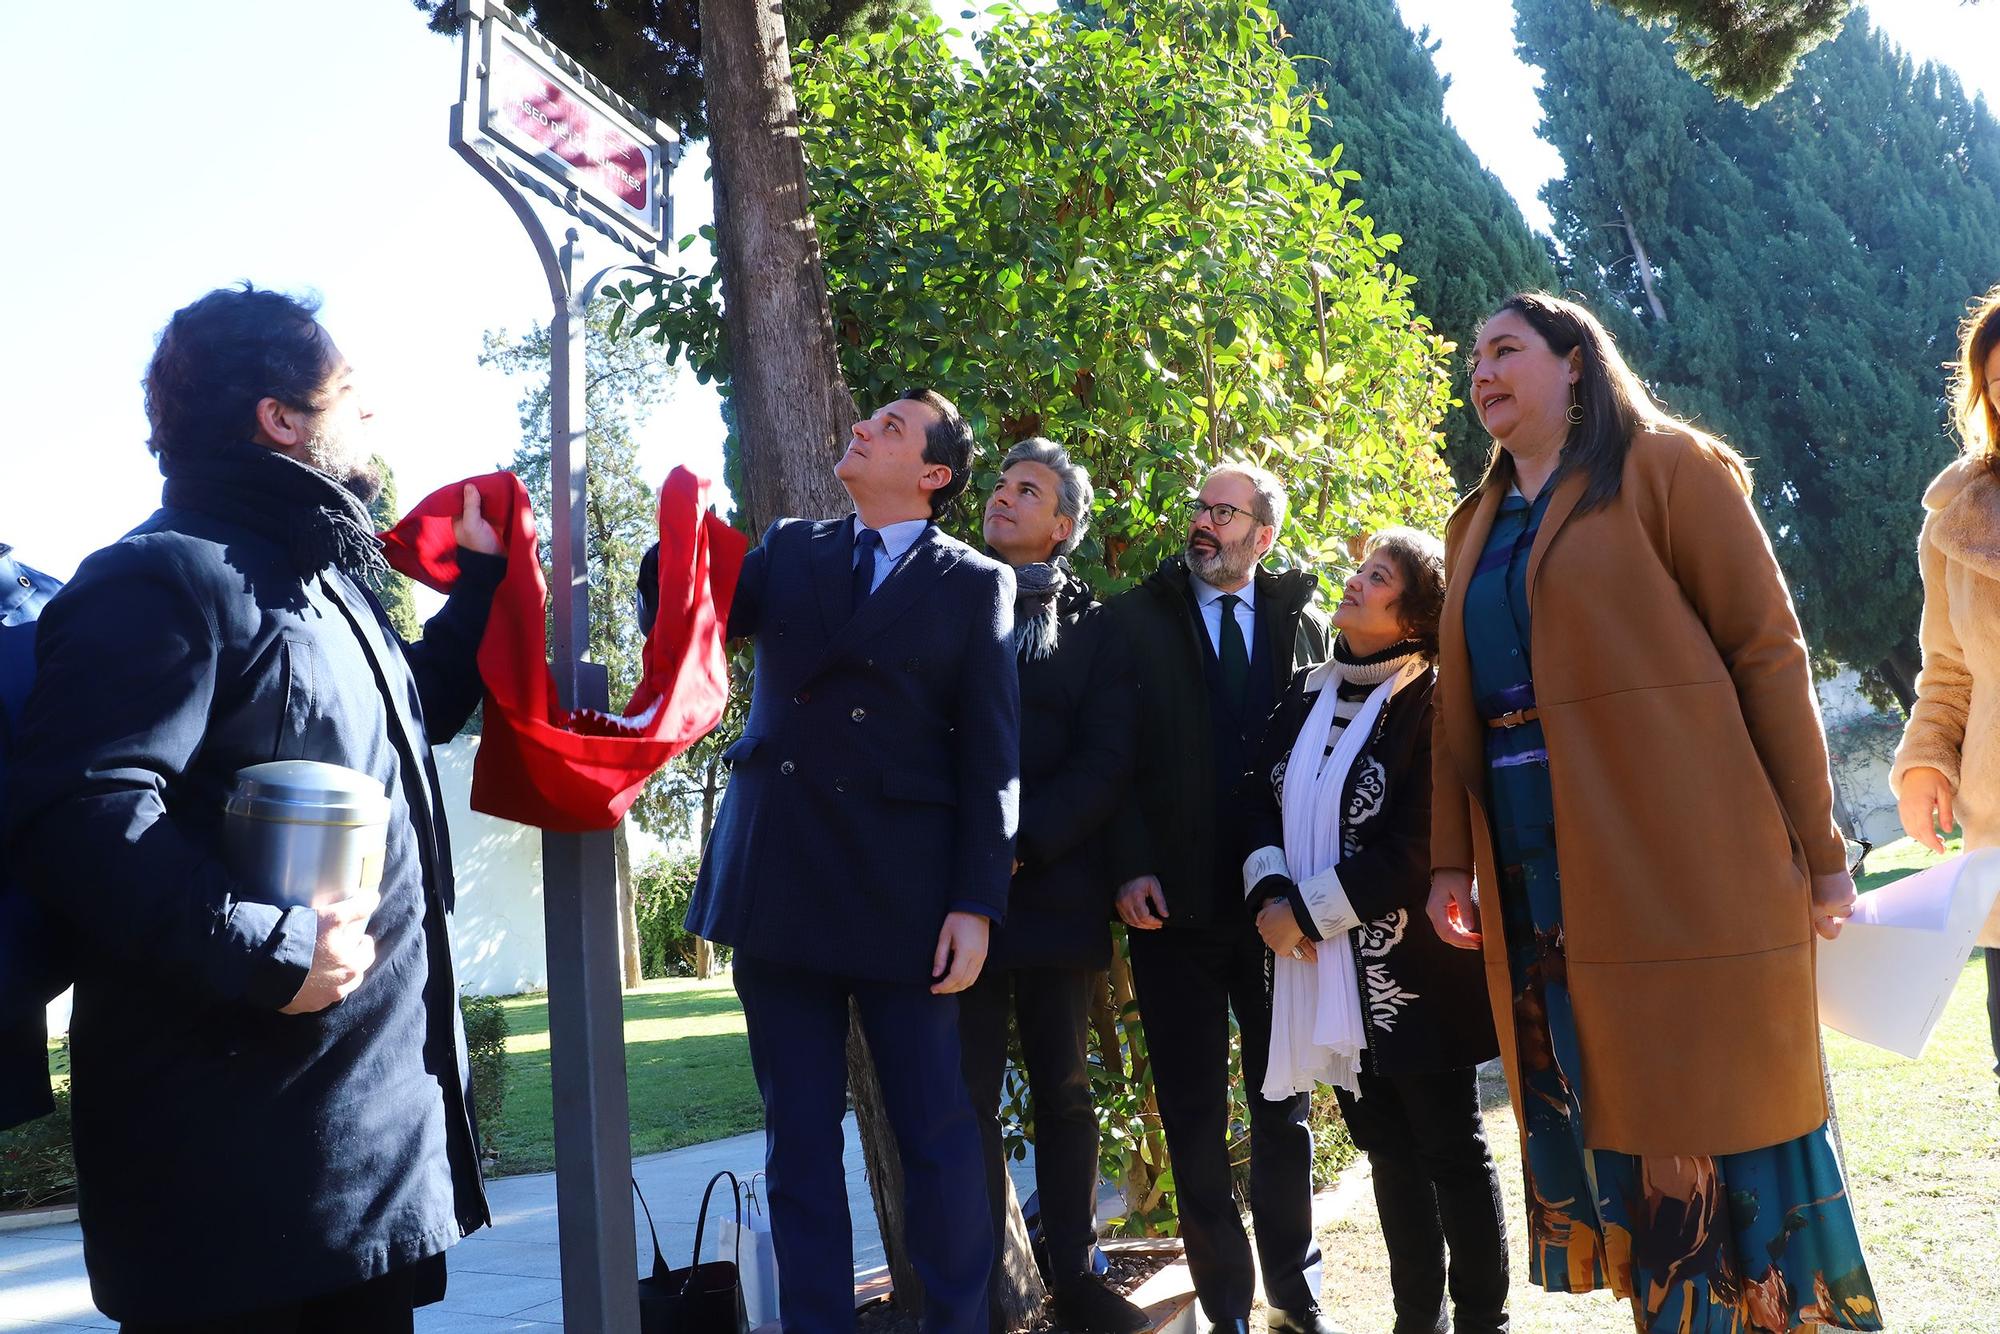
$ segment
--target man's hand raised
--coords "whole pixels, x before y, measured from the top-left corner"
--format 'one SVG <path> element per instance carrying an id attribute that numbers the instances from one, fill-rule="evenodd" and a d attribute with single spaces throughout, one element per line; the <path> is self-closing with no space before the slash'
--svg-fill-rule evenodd
<path id="1" fill-rule="evenodd" d="M 463 489 L 461 516 L 454 521 L 454 536 L 458 546 L 487 555 L 504 555 L 504 546 L 500 535 L 484 517 L 477 487 L 472 482 L 466 482 Z"/>
<path id="2" fill-rule="evenodd" d="M 932 994 L 942 995 L 960 992 L 970 987 L 977 979 L 987 955 L 990 925 L 986 917 L 970 912 L 949 912 L 945 918 L 934 957 Z"/>
<path id="3" fill-rule="evenodd" d="M 381 901 L 379 893 L 369 889 L 317 908 L 318 932 L 311 968 L 297 995 L 280 1012 L 289 1015 L 309 1014 L 324 1010 L 356 989 L 375 960 L 375 941 L 365 933 L 367 922 Z"/>

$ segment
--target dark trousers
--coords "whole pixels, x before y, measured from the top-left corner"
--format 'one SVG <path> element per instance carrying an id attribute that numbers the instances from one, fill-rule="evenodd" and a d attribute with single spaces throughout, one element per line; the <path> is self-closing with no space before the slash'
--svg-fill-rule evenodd
<path id="1" fill-rule="evenodd" d="M 767 1197 L 779 1276 L 782 1325 L 787 1334 L 824 1334 L 855 1329 L 852 1235 L 843 1162 L 848 1000 L 856 1002 L 903 1163 L 908 1254 L 925 1290 L 925 1334 L 987 1334 L 987 1287 L 994 1249 L 976 1126 L 961 1069 L 957 997 L 931 995 L 926 984 L 865 981 L 750 957 L 737 952 L 733 979 L 745 1013 L 753 1069 L 765 1109 Z"/>
<path id="2" fill-rule="evenodd" d="M 1130 932 L 1135 985 L 1173 1170 L 1179 1217 L 1188 1262 L 1203 1309 L 1213 1323 L 1249 1317 L 1256 1282 L 1250 1247 L 1234 1196 L 1229 1153 L 1229 1017 L 1233 1010 L 1240 1033 L 1243 1071 L 1250 1111 L 1250 1201 L 1267 1302 L 1282 1311 L 1301 1312 L 1315 1308 L 1319 1254 L 1311 1232 L 1312 1151 L 1307 1094 L 1270 1102 L 1259 1095 L 1269 1057 L 1270 1003 L 1266 950 L 1247 919 L 1211 927 L 1167 928 Z"/>
<path id="3" fill-rule="evenodd" d="M 1509 1329 L 1506 1307 L 1509 1285 L 1503 1206 L 1497 1172 L 1487 1146 L 1479 1107 L 1476 1068 L 1382 1076 L 1364 1071 L 1358 1098 L 1341 1089 L 1334 1090 L 1355 1145 L 1368 1154 L 1383 1235 L 1388 1248 L 1396 1321 L 1393 1334 L 1446 1334 L 1446 1289 L 1452 1301 L 1451 1328 L 1459 1334 L 1502 1334 Z"/>
<path id="4" fill-rule="evenodd" d="M 352 1334 L 364 1330 L 374 1334 L 407 1334 L 414 1329 L 413 1308 L 443 1300 L 447 1276 L 445 1258 L 439 1254 L 356 1286 L 301 1303 L 269 1308 L 222 1319 L 187 1322 L 126 1321 L 119 1326 L 123 1334 Z"/>
<path id="5" fill-rule="evenodd" d="M 1075 968 L 989 969 L 961 996 L 960 1027 L 966 1081 L 979 1125 L 995 1238 L 1003 1236 L 1007 1184 L 999 1108 L 1007 1054 L 1008 1020 L 1011 1009 L 1018 1028 L 1031 1098 L 1037 1195 L 1053 1281 L 1088 1274 L 1094 1237 L 1099 1138 L 1087 1063 L 1087 1024 L 1092 972 Z"/>
<path id="6" fill-rule="evenodd" d="M 1988 1002 L 1989 1022 L 1992 1044 L 1996 1057 L 1995 1074 L 2000 1077 L 2000 948 L 1989 947 L 1984 950 L 1988 983 Z"/>

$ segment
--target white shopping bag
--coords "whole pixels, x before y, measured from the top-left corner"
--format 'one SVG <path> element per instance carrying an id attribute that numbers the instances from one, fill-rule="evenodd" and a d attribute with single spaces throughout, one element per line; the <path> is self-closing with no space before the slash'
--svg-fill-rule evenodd
<path id="1" fill-rule="evenodd" d="M 1954 857 L 1856 899 L 1855 912 L 1836 940 L 1818 942 L 1817 985 L 1821 1021 L 1828 1026 L 1873 1045 L 1913 1058 L 1920 1056 L 1961 975 L 1973 945 L 2000 888 L 2000 849 L 1984 849 Z"/>
<path id="2" fill-rule="evenodd" d="M 769 1221 L 758 1192 L 761 1173 L 742 1183 L 742 1222 L 740 1230 L 735 1218 L 723 1218 L 718 1236 L 717 1259 L 734 1260 L 738 1265 L 745 1310 L 751 1330 L 778 1321 L 780 1312 L 776 1261 Z"/>

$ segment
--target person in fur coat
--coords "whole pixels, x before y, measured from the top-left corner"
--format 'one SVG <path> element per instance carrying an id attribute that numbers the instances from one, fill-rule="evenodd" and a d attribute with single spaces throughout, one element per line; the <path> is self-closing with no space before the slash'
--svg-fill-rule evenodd
<path id="1" fill-rule="evenodd" d="M 1923 660 L 1915 701 L 1889 778 L 1907 834 L 1940 853 L 1944 834 L 1961 826 L 1966 849 L 2000 845 L 2000 669 L 2000 286 L 1979 300 L 1964 324 L 1953 394 L 1965 453 L 1935 477 L 1922 499 L 1926 513 L 1918 544 L 1925 596 L 1920 631 Z M 1996 904 L 1979 935 L 1987 969 L 1989 1023 L 2000 1076 L 2000 904 Z"/>

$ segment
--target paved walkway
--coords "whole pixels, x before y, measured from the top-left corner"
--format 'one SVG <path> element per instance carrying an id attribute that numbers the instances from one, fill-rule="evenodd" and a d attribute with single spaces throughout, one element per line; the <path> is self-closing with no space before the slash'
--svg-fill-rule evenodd
<path id="1" fill-rule="evenodd" d="M 562 1329 L 556 1190 L 552 1173 L 492 1181 L 488 1191 L 495 1226 L 476 1233 L 448 1252 L 450 1278 L 446 1300 L 417 1313 L 418 1334 L 498 1334 L 503 1331 L 552 1331 Z M 113 1329 L 115 1323 L 99 1314 L 90 1299 L 78 1226 L 75 1222 L 32 1229 L 0 1232 L 0 1334 L 42 1334 L 66 1328 Z M 725 1168 L 745 1177 L 762 1168 L 763 1133 L 755 1133 L 637 1159 L 634 1173 L 652 1209 L 662 1250 L 672 1266 L 685 1265 L 691 1252 L 701 1192 L 714 1173 Z M 852 1114 L 846 1118 L 846 1168 L 858 1283 L 882 1274 L 884 1257 Z M 1010 1166 L 1023 1199 L 1033 1189 L 1031 1159 Z M 644 1220 L 635 1207 L 643 1272 L 650 1272 L 651 1258 Z"/>

